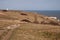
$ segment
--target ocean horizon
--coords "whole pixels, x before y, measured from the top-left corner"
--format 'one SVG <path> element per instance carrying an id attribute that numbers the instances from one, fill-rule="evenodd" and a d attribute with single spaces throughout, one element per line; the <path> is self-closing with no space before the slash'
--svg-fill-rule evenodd
<path id="1" fill-rule="evenodd" d="M 60 19 L 60 10 L 25 10 L 28 12 L 36 12 L 43 15 L 49 16 L 58 17 L 56 18 Z"/>

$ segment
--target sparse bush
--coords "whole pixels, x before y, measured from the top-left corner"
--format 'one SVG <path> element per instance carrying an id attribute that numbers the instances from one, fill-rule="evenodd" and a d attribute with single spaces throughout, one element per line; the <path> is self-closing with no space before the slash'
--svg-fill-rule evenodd
<path id="1" fill-rule="evenodd" d="M 32 22 L 26 19 L 24 19 L 20 21 L 28 22 Z"/>
<path id="2" fill-rule="evenodd" d="M 23 15 L 27 16 L 27 14 L 23 13 L 20 14 Z"/>
<path id="3" fill-rule="evenodd" d="M 3 12 L 7 12 L 7 10 L 2 10 Z"/>

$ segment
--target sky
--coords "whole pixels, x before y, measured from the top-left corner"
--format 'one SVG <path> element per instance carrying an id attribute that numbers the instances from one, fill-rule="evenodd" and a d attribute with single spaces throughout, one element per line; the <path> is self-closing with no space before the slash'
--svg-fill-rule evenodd
<path id="1" fill-rule="evenodd" d="M 12 9 L 15 10 L 13 9 L 18 10 L 60 10 L 60 0 L 0 0 L 0 9 L 8 9 L 6 8 L 11 9 Z"/>

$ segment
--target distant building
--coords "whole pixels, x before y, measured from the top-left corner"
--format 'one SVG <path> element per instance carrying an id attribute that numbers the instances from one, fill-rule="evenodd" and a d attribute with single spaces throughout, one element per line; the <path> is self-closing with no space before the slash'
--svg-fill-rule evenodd
<path id="1" fill-rule="evenodd" d="M 8 9 L 9 8 L 5 9 L 8 10 Z"/>
<path id="2" fill-rule="evenodd" d="M 57 19 L 57 17 L 47 17 L 53 19 Z"/>
<path id="3" fill-rule="evenodd" d="M 59 18 L 58 20 L 57 17 L 46 17 L 50 19 L 55 19 L 59 22 L 60 22 Z"/>

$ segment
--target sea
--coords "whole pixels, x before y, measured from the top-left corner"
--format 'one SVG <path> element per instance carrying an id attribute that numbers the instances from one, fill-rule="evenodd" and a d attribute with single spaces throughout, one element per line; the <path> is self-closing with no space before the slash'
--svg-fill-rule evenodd
<path id="1" fill-rule="evenodd" d="M 36 12 L 40 14 L 48 16 L 57 17 L 59 20 L 60 18 L 60 10 L 25 10 L 28 12 Z"/>

